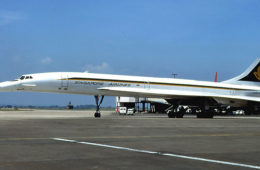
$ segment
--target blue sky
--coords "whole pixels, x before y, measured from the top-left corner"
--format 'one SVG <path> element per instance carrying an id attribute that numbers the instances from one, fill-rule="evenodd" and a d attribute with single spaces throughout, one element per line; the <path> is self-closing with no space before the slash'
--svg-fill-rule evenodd
<path id="1" fill-rule="evenodd" d="M 79 72 L 83 71 L 146 76 L 171 77 L 171 73 L 178 73 L 179 78 L 213 81 L 215 72 L 219 72 L 219 80 L 228 79 L 244 71 L 254 60 L 260 56 L 260 11 L 260 0 L 254 0 L 171 0 L 137 0 L 125 1 L 121 0 L 101 1 L 79 0 L 75 1 L 63 0 L 47 0 L 43 1 L 23 0 L 0 0 L 0 81 L 10 80 L 18 77 L 23 74 L 28 73 L 63 71 L 72 71 Z M 74 104 L 94 104 L 93 97 L 78 95 L 67 95 L 28 93 L 0 93 L 0 104 L 37 105 L 66 105 L 69 100 Z M 105 107 L 114 104 L 113 98 L 107 98 L 104 102 Z"/>

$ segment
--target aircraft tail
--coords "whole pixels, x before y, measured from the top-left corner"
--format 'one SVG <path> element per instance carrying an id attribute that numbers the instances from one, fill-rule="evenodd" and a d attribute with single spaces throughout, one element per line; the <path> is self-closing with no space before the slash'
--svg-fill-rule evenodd
<path id="1" fill-rule="evenodd" d="M 242 84 L 249 85 L 256 85 L 260 86 L 260 58 L 258 58 L 247 70 L 240 75 L 236 77 L 229 80 L 224 81 L 224 82 L 233 84 L 237 84 L 242 85 Z"/>

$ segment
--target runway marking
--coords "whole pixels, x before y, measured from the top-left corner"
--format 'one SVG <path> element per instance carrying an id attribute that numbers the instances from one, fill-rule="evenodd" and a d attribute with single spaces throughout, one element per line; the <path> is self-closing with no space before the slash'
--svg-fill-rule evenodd
<path id="1" fill-rule="evenodd" d="M 103 144 L 88 142 L 82 142 L 74 140 L 59 138 L 52 138 L 53 140 L 58 141 L 68 142 L 73 143 L 89 145 L 102 147 L 114 149 L 130 151 L 135 152 L 151 154 L 165 156 L 180 158 L 185 159 L 201 161 L 213 163 L 227 165 L 243 167 L 248 168 L 256 169 L 260 169 L 260 166 L 258 166 L 246 164 L 237 163 L 224 161 L 209 159 L 202 158 L 198 157 L 188 156 L 176 154 L 166 153 L 152 151 L 136 149 L 125 147 L 116 146 Z"/>

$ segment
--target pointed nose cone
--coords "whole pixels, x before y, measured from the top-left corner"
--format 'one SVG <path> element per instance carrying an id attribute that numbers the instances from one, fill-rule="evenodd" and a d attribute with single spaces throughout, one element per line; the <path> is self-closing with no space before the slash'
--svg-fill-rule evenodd
<path id="1" fill-rule="evenodd" d="M 4 82 L 1 82 L 0 85 L 0 92 L 9 92 L 16 91 L 18 84 L 16 81 L 8 81 Z"/>

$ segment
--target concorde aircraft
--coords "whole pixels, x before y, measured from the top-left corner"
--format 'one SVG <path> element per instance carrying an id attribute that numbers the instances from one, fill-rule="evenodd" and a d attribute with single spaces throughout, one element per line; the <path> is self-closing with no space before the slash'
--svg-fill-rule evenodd
<path id="1" fill-rule="evenodd" d="M 218 106 L 222 105 L 243 108 L 248 113 L 259 112 L 255 110 L 260 106 L 260 59 L 257 59 L 244 73 L 232 79 L 221 82 L 212 82 L 167 78 L 144 77 L 136 76 L 132 76 L 105 74 L 84 73 L 76 72 L 61 72 L 45 73 L 29 74 L 23 75 L 18 79 L 12 81 L 8 81 L 0 83 L 0 91 L 26 91 L 37 92 L 60 93 L 77 94 L 94 95 L 96 102 L 96 111 L 94 115 L 96 117 L 100 117 L 100 106 L 103 100 L 104 96 L 129 96 L 138 97 L 161 98 L 165 99 L 173 105 L 172 110 L 168 112 L 168 117 L 183 117 L 183 112 L 177 112 L 176 109 L 180 105 L 195 106 L 199 107 L 201 111 L 197 112 L 197 118 L 213 118 L 213 109 Z"/>

